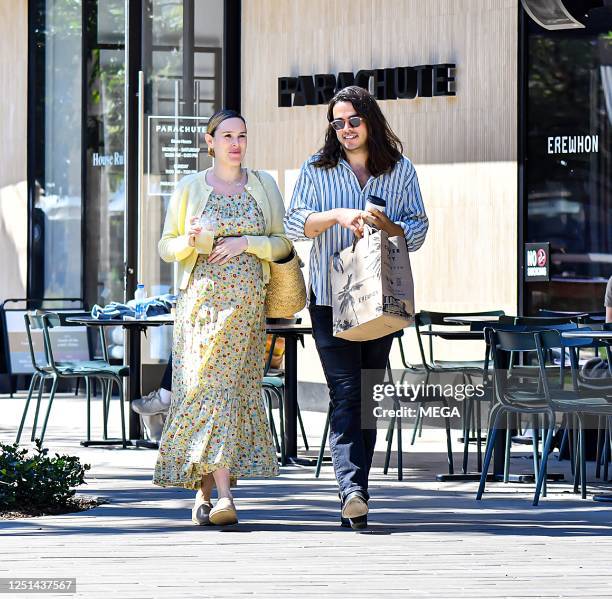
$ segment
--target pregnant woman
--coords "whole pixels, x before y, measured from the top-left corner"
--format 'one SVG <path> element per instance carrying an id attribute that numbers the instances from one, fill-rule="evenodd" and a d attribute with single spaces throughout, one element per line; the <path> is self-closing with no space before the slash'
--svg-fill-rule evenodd
<path id="1" fill-rule="evenodd" d="M 223 110 L 210 117 L 206 135 L 209 155 L 214 157 L 213 168 L 182 178 L 171 198 L 158 248 L 163 261 L 179 263 L 179 295 L 174 326 L 172 400 L 162 435 L 153 482 L 162 486 L 177 486 L 198 490 L 191 516 L 195 524 L 232 524 L 238 521 L 229 479 L 278 475 L 277 460 L 261 397 L 265 347 L 265 327 L 264 304 L 270 261 L 286 258 L 293 248 L 283 229 L 284 203 L 274 180 L 267 173 L 254 171 L 241 167 L 248 143 L 245 119 L 235 111 Z M 211 494 L 214 484 L 218 492 L 217 504 L 212 507 Z"/>

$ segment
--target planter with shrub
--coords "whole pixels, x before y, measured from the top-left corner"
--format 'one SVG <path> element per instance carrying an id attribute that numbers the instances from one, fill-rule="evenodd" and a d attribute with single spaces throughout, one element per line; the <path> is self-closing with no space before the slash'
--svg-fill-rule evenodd
<path id="1" fill-rule="evenodd" d="M 38 439 L 32 452 L 16 444 L 10 445 L 0 444 L 0 518 L 8 518 L 66 513 L 85 510 L 103 503 L 96 498 L 76 497 L 76 487 L 85 484 L 85 472 L 90 469 L 89 465 L 81 463 L 78 457 L 55 454 L 52 458 L 48 454 L 49 450 L 41 447 Z"/>

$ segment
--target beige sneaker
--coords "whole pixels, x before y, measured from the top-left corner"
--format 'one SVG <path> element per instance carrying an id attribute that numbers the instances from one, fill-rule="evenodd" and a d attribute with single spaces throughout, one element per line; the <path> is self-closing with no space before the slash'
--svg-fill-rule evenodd
<path id="1" fill-rule="evenodd" d="M 201 490 L 196 493 L 194 505 L 192 509 L 192 522 L 197 525 L 206 525 L 210 524 L 209 515 L 213 507 L 210 500 L 204 500 Z"/>
<path id="2" fill-rule="evenodd" d="M 214 507 L 210 510 L 209 517 L 210 524 L 217 525 L 225 525 L 236 524 L 238 520 L 236 509 L 232 499 L 224 497 L 219 499 Z"/>

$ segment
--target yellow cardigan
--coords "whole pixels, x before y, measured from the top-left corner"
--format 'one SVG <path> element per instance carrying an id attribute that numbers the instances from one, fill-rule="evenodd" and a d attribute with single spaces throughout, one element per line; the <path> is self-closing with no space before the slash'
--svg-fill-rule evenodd
<path id="1" fill-rule="evenodd" d="M 158 244 L 158 252 L 165 262 L 179 262 L 178 280 L 180 289 L 186 288 L 199 254 L 210 254 L 213 249 L 213 232 L 204 232 L 196 238 L 196 248 L 189 246 L 187 232 L 190 226 L 190 218 L 201 215 L 213 189 L 206 181 L 207 170 L 184 177 L 177 185 L 171 199 L 166 215 L 162 236 Z M 245 236 L 248 243 L 246 251 L 255 255 L 262 260 L 264 283 L 269 281 L 269 261 L 275 261 L 287 257 L 293 246 L 285 234 L 283 222 L 285 210 L 282 197 L 274 179 L 266 172 L 258 171 L 256 176 L 252 170 L 247 169 L 248 177 L 245 189 L 254 199 L 262 212 L 265 222 L 265 234 L 258 236 Z"/>

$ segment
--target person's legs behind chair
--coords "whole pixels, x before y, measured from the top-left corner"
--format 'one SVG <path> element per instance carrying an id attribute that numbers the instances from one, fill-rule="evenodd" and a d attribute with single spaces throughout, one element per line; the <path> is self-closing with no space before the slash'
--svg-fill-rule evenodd
<path id="1" fill-rule="evenodd" d="M 146 396 L 136 400 L 132 401 L 131 406 L 133 410 L 141 415 L 163 414 L 168 412 L 171 401 L 172 365 L 172 356 L 170 356 L 161 381 L 160 388 L 154 390 Z"/>

